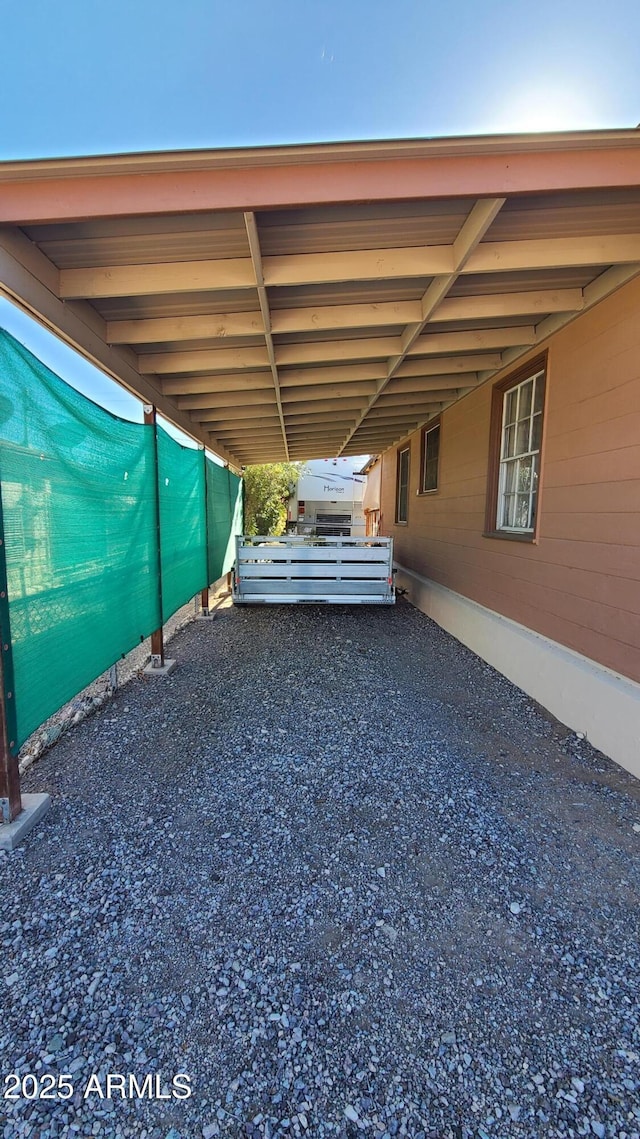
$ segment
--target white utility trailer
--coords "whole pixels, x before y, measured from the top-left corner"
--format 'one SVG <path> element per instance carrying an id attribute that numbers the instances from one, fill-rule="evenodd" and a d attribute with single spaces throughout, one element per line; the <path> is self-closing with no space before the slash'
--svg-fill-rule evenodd
<path id="1" fill-rule="evenodd" d="M 238 536 L 236 540 L 236 559 L 233 574 L 233 600 L 235 604 L 257 604 L 263 603 L 395 604 L 393 571 L 393 539 L 388 537 L 309 537 L 288 534 L 278 538 Z"/>

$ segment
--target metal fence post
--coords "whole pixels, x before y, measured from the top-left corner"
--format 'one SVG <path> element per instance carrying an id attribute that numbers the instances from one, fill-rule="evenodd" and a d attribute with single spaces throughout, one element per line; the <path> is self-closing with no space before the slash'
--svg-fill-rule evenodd
<path id="1" fill-rule="evenodd" d="M 17 728 L 9 609 L 8 586 L 1 488 L 0 484 L 0 823 L 11 823 L 21 813 L 22 806 L 18 760 L 16 750 Z"/>
<path id="2" fill-rule="evenodd" d="M 159 473 L 158 456 L 158 444 L 156 414 L 156 408 L 152 405 L 144 405 L 144 424 L 153 427 L 153 448 L 154 460 L 153 464 L 155 496 L 157 567 L 157 580 L 160 617 L 160 627 L 151 634 L 151 666 L 155 669 L 162 669 L 165 663 L 164 656 L 164 646 L 162 616 L 163 603 L 162 588 L 160 513 Z"/>
<path id="3" fill-rule="evenodd" d="M 207 586 L 201 591 L 201 612 L 203 617 L 209 617 L 209 587 L 211 583 L 209 581 L 209 530 L 208 507 L 208 497 L 206 457 L 204 446 L 202 448 L 204 479 L 204 499 L 205 533 Z"/>

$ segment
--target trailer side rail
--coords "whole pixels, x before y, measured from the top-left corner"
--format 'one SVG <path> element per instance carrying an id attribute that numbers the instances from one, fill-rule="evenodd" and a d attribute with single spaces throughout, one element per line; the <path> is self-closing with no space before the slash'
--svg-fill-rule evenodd
<path id="1" fill-rule="evenodd" d="M 237 604 L 281 603 L 392 604 L 396 601 L 393 580 L 393 542 L 392 538 L 310 537 L 295 535 L 284 535 L 278 538 L 259 536 L 237 536 L 236 541 L 236 559 L 233 584 L 233 601 Z"/>

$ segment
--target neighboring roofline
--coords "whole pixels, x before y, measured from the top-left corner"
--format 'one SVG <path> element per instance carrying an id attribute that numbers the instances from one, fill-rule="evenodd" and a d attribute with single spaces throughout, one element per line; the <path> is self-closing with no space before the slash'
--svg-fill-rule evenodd
<path id="1" fill-rule="evenodd" d="M 258 166 L 303 165 L 314 163 L 364 161 L 432 157 L 460 157 L 514 153 L 532 153 L 640 146 L 639 128 L 614 128 L 616 129 L 463 136 L 297 144 L 135 153 L 6 160 L 0 161 L 0 181 L 31 181 L 39 178 L 66 177 L 90 177 L 107 175 L 194 171 Z"/>
<path id="2" fill-rule="evenodd" d="M 363 475 L 367 475 L 369 471 L 373 468 L 382 457 L 381 452 L 371 456 L 360 471 L 354 472 L 354 474 Z"/>

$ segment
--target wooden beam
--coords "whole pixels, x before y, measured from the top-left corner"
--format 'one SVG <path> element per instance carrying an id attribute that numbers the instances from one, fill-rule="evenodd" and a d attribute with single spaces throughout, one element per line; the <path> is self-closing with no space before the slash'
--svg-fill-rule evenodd
<path id="1" fill-rule="evenodd" d="M 276 402 L 281 423 L 283 441 L 285 452 L 288 456 L 287 441 L 282 408 L 278 370 L 271 329 L 271 319 L 267 291 L 265 285 L 263 263 L 255 214 L 251 212 L 245 212 L 244 218 L 254 272 L 266 343 L 269 363 L 272 375 Z"/>
<path id="2" fill-rule="evenodd" d="M 369 411 L 363 424 L 373 425 L 378 422 L 390 423 L 397 420 L 410 420 L 421 417 L 425 409 L 437 403 L 455 399 L 457 394 L 450 395 L 448 392 L 443 399 L 427 399 L 415 404 L 398 407 L 383 408 L 377 406 Z"/>
<path id="3" fill-rule="evenodd" d="M 199 394 L 220 392 L 269 390 L 273 392 L 273 381 L 270 371 L 258 372 L 224 373 L 205 376 L 185 376 L 175 379 L 162 379 L 161 386 L 163 393 L 167 395 L 178 395 Z"/>
<path id="4" fill-rule="evenodd" d="M 323 431 L 331 431 L 335 426 L 337 430 L 341 426 L 343 430 L 354 421 L 356 417 L 355 413 L 349 413 L 341 416 L 331 415 L 314 417 L 313 421 L 300 417 L 294 417 L 287 421 L 287 430 L 288 436 L 293 431 L 312 431 L 317 429 Z"/>
<path id="5" fill-rule="evenodd" d="M 264 336 L 261 311 L 245 312 L 219 313 L 201 316 L 188 316 L 108 321 L 106 327 L 108 342 L 112 344 L 135 344 L 205 339 L 221 339 L 232 336 Z"/>
<path id="6" fill-rule="evenodd" d="M 281 255 L 264 258 L 265 283 L 268 287 L 364 280 L 383 280 L 412 277 L 429 277 L 438 273 L 445 273 L 451 270 L 453 253 L 450 246 L 429 246 L 355 250 L 339 252 Z"/>
<path id="7" fill-rule="evenodd" d="M 514 346 L 531 344 L 535 342 L 535 325 L 513 327 L 509 326 L 465 332 L 428 333 L 416 339 L 409 350 L 411 355 L 432 354 L 442 354 L 448 352 L 470 351 L 493 348 L 504 348 Z"/>
<path id="8" fill-rule="evenodd" d="M 389 325 L 404 325 L 410 321 L 420 319 L 420 300 L 406 300 L 389 302 L 319 306 L 308 308 L 274 309 L 271 315 L 273 333 L 278 334 L 313 331 L 324 331 L 365 328 Z"/>
<path id="9" fill-rule="evenodd" d="M 60 296 L 64 299 L 89 299 L 134 296 L 196 291 L 210 291 L 240 288 L 256 288 L 251 258 L 227 258 L 218 260 L 140 264 L 65 269 L 60 271 Z"/>
<path id="10" fill-rule="evenodd" d="M 279 365 L 308 364 L 317 364 L 323 361 L 360 361 L 369 358 L 383 358 L 399 350 L 399 337 L 382 337 L 380 338 L 361 338 L 332 341 L 318 341 L 276 346 L 276 355 Z"/>
<path id="11" fill-rule="evenodd" d="M 169 374 L 173 376 L 182 372 L 227 372 L 231 369 L 253 369 L 268 366 L 269 362 L 266 346 L 240 348 L 191 350 L 162 353 L 140 354 L 138 358 L 140 372 L 145 375 L 154 374 Z"/>
<path id="12" fill-rule="evenodd" d="M 280 373 L 282 389 L 293 387 L 304 384 L 330 384 L 335 382 L 346 383 L 368 380 L 382 379 L 386 374 L 387 366 L 385 361 L 378 362 L 372 361 L 360 364 L 349 364 L 333 366 L 281 369 Z"/>
<path id="13" fill-rule="evenodd" d="M 445 297 L 438 307 L 434 318 L 438 321 L 459 321 L 490 318 L 514 315 L 523 315 L 546 314 L 554 312 L 578 312 L 585 306 L 581 288 L 568 288 L 566 289 L 537 290 L 455 297 Z"/>
<path id="14" fill-rule="evenodd" d="M 248 407 L 239 409 L 220 408 L 206 409 L 190 412 L 190 417 L 194 422 L 207 423 L 220 422 L 229 423 L 239 422 L 243 420 L 250 420 L 257 425 L 264 423 L 279 422 L 279 417 L 275 408 L 263 411 L 259 408 Z"/>
<path id="15" fill-rule="evenodd" d="M 287 388 L 283 394 L 285 398 L 287 407 L 304 400 L 324 400 L 334 397 L 343 398 L 367 395 L 375 391 L 375 381 L 363 381 L 354 383 L 313 386 L 303 386 L 293 389 Z"/>
<path id="16" fill-rule="evenodd" d="M 499 242 L 483 242 L 469 259 L 462 272 L 468 273 L 499 272 L 598 265 L 626 264 L 640 260 L 640 234 L 614 234 L 609 235 L 550 238 Z"/>
<path id="17" fill-rule="evenodd" d="M 298 418 L 303 418 L 322 413 L 341 412 L 362 408 L 362 400 L 357 398 L 344 398 L 336 399 L 334 398 L 320 404 L 314 401 L 298 403 L 294 405 L 289 405 L 285 410 L 285 418 L 290 422 L 292 413 Z"/>
<path id="18" fill-rule="evenodd" d="M 444 374 L 436 376 L 422 377 L 409 377 L 405 379 L 394 378 L 385 390 L 383 399 L 388 396 L 403 393 L 415 393 L 428 392 L 450 386 L 455 382 L 462 384 L 466 387 L 475 386 L 478 381 L 478 373 L 474 372 L 464 373 Z"/>
<path id="19" fill-rule="evenodd" d="M 441 387 L 421 392 L 395 393 L 385 392 L 384 398 L 378 401 L 368 414 L 373 415 L 380 409 L 392 409 L 416 405 L 421 402 L 422 395 L 424 400 L 457 398 L 459 388 L 446 388 Z"/>
<path id="20" fill-rule="evenodd" d="M 244 435 L 246 432 L 246 423 L 241 422 L 235 425 L 232 424 L 228 427 L 221 427 L 219 433 L 220 439 L 223 440 L 230 435 Z M 282 435 L 279 424 L 275 423 L 266 423 L 259 427 L 252 428 L 252 435 Z"/>
<path id="21" fill-rule="evenodd" d="M 258 448 L 270 449 L 276 447 L 283 448 L 282 439 L 280 432 L 277 436 L 259 435 L 255 435 L 249 430 L 244 433 L 240 432 L 234 437 L 230 437 L 229 447 L 236 453 L 240 452 L 244 449 L 251 449 L 255 450 Z"/>
<path id="22" fill-rule="evenodd" d="M 296 446 L 313 440 L 322 443 L 329 448 L 339 442 L 342 436 L 339 431 L 330 432 L 326 431 L 312 431 L 308 432 L 299 432 L 292 436 L 292 446 L 296 443 Z"/>
<path id="23" fill-rule="evenodd" d="M 334 418 L 333 420 L 321 421 L 318 423 L 309 424 L 295 423 L 287 425 L 287 432 L 289 439 L 297 436 L 314 434 L 331 435 L 340 434 L 340 429 L 344 430 L 344 424 Z M 347 417 L 345 422 L 349 422 L 351 417 Z"/>
<path id="24" fill-rule="evenodd" d="M 481 370 L 500 367 L 502 362 L 501 353 L 489 353 L 471 354 L 464 356 L 451 356 L 446 358 L 432 359 L 406 359 L 398 368 L 395 373 L 396 378 L 423 376 Z"/>
<path id="25" fill-rule="evenodd" d="M 277 406 L 272 387 L 271 390 L 260 389 L 256 391 L 234 392 L 206 394 L 199 394 L 177 397 L 175 402 L 179 408 L 188 410 L 192 409 L 224 407 L 256 407 L 256 409 L 269 406 L 276 412 Z"/>
<path id="26" fill-rule="evenodd" d="M 243 468 L 247 468 L 253 466 L 265 465 L 285 461 L 285 454 L 281 447 L 279 450 L 273 450 L 263 454 L 252 452 L 244 456 L 239 459 Z"/>

